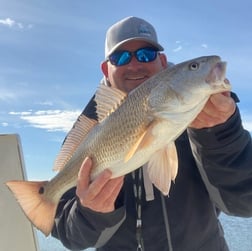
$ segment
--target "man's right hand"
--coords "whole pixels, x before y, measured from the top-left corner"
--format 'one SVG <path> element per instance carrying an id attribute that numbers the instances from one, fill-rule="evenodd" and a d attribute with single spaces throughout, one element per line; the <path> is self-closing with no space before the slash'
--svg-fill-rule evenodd
<path id="1" fill-rule="evenodd" d="M 114 206 L 115 201 L 121 189 L 123 184 L 124 176 L 116 178 L 111 179 L 112 173 L 108 168 L 102 172 L 91 182 L 90 179 L 90 175 L 92 167 L 92 161 L 90 158 L 86 158 L 83 162 L 78 174 L 76 194 L 78 197 L 82 206 L 90 209 L 94 211 L 104 213 L 108 213 L 114 211 L 115 207 Z"/>

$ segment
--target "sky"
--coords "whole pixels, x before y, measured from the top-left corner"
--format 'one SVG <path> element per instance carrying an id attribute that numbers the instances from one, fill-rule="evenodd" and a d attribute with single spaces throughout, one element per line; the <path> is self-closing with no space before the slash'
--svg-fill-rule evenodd
<path id="1" fill-rule="evenodd" d="M 252 133 L 252 101 L 251 97 L 252 87 L 252 68 L 251 64 L 252 52 L 252 21 L 251 12 L 252 4 L 251 0 L 229 1 L 225 0 L 199 1 L 178 1 L 161 0 L 151 1 L 125 1 L 118 4 L 118 1 L 82 0 L 0 0 L 0 134 L 18 134 L 21 140 L 28 179 L 47 180 L 55 175 L 52 169 L 55 158 L 59 151 L 63 140 L 75 120 L 87 103 L 95 91 L 102 77 L 100 65 L 104 58 L 104 43 L 106 30 L 114 23 L 127 16 L 137 16 L 147 20 L 154 25 L 158 34 L 159 41 L 163 46 L 170 62 L 177 63 L 200 56 L 213 54 L 221 56 L 223 60 L 227 62 L 227 76 L 231 83 L 233 90 L 240 98 L 239 106 L 242 116 L 244 127 Z"/>

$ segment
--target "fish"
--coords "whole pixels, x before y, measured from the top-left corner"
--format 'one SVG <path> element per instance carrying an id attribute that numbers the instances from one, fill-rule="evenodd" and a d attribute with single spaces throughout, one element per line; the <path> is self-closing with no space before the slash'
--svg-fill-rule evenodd
<path id="1" fill-rule="evenodd" d="M 209 98 L 212 94 L 230 91 L 232 86 L 226 77 L 226 63 L 218 56 L 212 55 L 191 59 L 167 68 L 153 76 L 127 94 L 117 89 L 102 84 L 96 89 L 95 97 L 97 116 L 97 120 L 89 118 L 82 114 L 78 118 L 69 132 L 55 160 L 54 167 L 58 172 L 50 181 L 28 181 L 12 180 L 5 183 L 16 198 L 24 213 L 36 228 L 48 236 L 52 230 L 58 203 L 63 194 L 71 188 L 76 186 L 79 169 L 87 156 L 92 159 L 93 166 L 90 179 L 93 180 L 104 170 L 108 168 L 112 171 L 112 178 L 122 176 L 135 170 L 143 165 L 147 166 L 147 172 L 152 183 L 165 195 L 169 195 L 170 183 L 175 180 L 178 170 L 178 160 L 176 147 L 174 141 L 189 127 L 191 123 L 201 111 Z"/>

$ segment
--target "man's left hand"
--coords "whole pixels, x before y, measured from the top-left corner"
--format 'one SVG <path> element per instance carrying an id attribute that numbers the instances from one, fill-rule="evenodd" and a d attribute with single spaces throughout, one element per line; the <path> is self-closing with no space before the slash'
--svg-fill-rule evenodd
<path id="1" fill-rule="evenodd" d="M 225 122 L 234 114 L 236 107 L 235 101 L 233 99 L 230 94 L 230 92 L 222 92 L 224 93 L 220 93 L 211 95 L 209 99 L 203 109 L 196 118 L 191 124 L 190 127 L 197 129 L 206 128 L 212 127 L 223 123 Z"/>

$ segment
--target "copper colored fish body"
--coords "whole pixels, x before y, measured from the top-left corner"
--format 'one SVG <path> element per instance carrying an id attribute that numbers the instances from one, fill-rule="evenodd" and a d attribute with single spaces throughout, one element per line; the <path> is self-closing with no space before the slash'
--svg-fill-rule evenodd
<path id="1" fill-rule="evenodd" d="M 184 62 L 162 71 L 149 79 L 128 94 L 112 88 L 102 85 L 97 90 L 95 98 L 97 105 L 98 122 L 81 115 L 67 136 L 53 167 L 60 172 L 51 180 L 43 182 L 9 181 L 7 185 L 16 197 L 26 215 L 32 223 L 46 235 L 50 233 L 53 227 L 55 214 L 60 197 L 70 188 L 76 186 L 77 177 L 81 164 L 87 156 L 91 157 L 93 162 L 91 177 L 92 180 L 108 167 L 112 172 L 114 178 L 129 173 L 147 163 L 147 171 L 151 182 L 167 196 L 171 181 L 176 178 L 178 163 L 176 149 L 174 141 L 190 124 L 202 110 L 210 95 L 230 90 L 231 86 L 225 77 L 226 63 L 221 61 L 219 56 L 206 56 Z"/>

